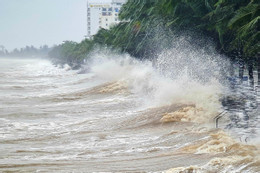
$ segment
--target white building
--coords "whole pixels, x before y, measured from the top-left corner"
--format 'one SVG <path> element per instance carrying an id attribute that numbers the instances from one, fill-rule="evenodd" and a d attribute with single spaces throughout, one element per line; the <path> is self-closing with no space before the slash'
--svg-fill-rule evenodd
<path id="1" fill-rule="evenodd" d="M 106 1 L 107 2 L 102 2 L 96 3 L 95 0 L 87 0 L 87 37 L 89 38 L 97 33 L 100 28 L 109 29 L 109 27 L 120 22 L 118 18 L 118 16 L 121 6 L 128 0 L 111 0 L 110 2 Z"/>

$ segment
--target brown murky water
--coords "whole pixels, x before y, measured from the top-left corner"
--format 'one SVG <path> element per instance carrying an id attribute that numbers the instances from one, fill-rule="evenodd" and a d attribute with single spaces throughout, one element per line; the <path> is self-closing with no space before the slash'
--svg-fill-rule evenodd
<path id="1" fill-rule="evenodd" d="M 260 172 L 259 146 L 257 142 L 251 139 L 251 143 L 240 142 L 236 136 L 232 136 L 227 132 L 221 129 L 215 129 L 214 119 L 220 108 L 219 97 L 219 86 L 215 83 L 206 86 L 195 83 L 184 88 L 181 82 L 177 84 L 167 79 L 163 79 L 153 73 L 151 65 L 112 61 L 108 61 L 98 65 L 93 65 L 92 70 L 86 74 L 79 74 L 75 71 L 54 67 L 48 60 L 34 59 L 0 59 L 0 172 L 165 172 Z"/>

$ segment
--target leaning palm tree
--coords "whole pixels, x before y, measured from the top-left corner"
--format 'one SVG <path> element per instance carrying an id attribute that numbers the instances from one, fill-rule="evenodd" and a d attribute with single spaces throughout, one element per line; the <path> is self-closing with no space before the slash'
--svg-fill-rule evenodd
<path id="1" fill-rule="evenodd" d="M 235 16 L 229 21 L 228 26 L 228 27 L 236 32 L 236 36 L 232 44 L 236 45 L 238 42 L 242 42 L 243 47 L 243 51 L 246 55 L 251 56 L 255 56 L 257 52 L 258 50 L 259 52 L 259 43 L 260 33 L 259 29 L 260 11 L 260 4 L 257 4 L 253 3 L 254 1 L 248 4 L 248 5 L 237 10 Z"/>
<path id="2" fill-rule="evenodd" d="M 258 81 L 260 85 L 260 66 L 260 58 L 259 54 L 260 46 L 259 39 L 260 41 L 260 33 L 259 29 L 260 29 L 259 25 L 260 15 L 260 4 L 254 2 L 256 1 L 252 0 L 247 6 L 242 7 L 236 11 L 234 17 L 229 21 L 228 26 L 229 28 L 235 32 L 235 38 L 231 43 L 233 49 L 239 44 L 241 44 L 243 49 L 242 50 L 245 57 L 247 57 L 248 65 L 249 77 L 252 84 L 254 83 L 253 80 L 253 63 L 258 61 Z"/>

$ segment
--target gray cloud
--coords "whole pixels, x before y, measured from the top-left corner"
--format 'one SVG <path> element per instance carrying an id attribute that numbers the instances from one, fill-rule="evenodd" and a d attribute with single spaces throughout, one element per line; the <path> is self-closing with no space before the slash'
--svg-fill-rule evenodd
<path id="1" fill-rule="evenodd" d="M 86 0 L 0 0 L 0 45 L 3 45 L 9 50 L 26 46 L 27 45 L 33 45 L 37 47 L 46 44 L 50 46 L 54 44 L 58 44 L 65 40 L 81 41 L 86 33 Z"/>

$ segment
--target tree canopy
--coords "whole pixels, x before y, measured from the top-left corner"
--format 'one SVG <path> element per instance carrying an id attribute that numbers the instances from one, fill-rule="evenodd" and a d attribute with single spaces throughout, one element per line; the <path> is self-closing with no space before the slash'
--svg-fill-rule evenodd
<path id="1" fill-rule="evenodd" d="M 143 0 L 129 1 L 122 6 L 119 16 L 121 23 L 112 27 L 108 30 L 104 29 L 100 29 L 96 35 L 91 39 L 86 39 L 79 43 L 70 42 L 68 41 L 56 47 L 50 52 L 50 56 L 58 58 L 70 62 L 77 62 L 88 57 L 88 53 L 97 45 L 107 46 L 128 53 L 133 56 L 139 58 L 145 58 L 155 56 L 157 51 L 170 46 L 169 39 L 173 35 L 185 31 L 189 31 L 202 33 L 215 41 L 217 50 L 228 55 L 239 53 L 244 60 L 251 60 L 256 61 L 259 54 L 259 12 L 259 0 L 220 0 L 216 1 L 212 0 Z"/>

